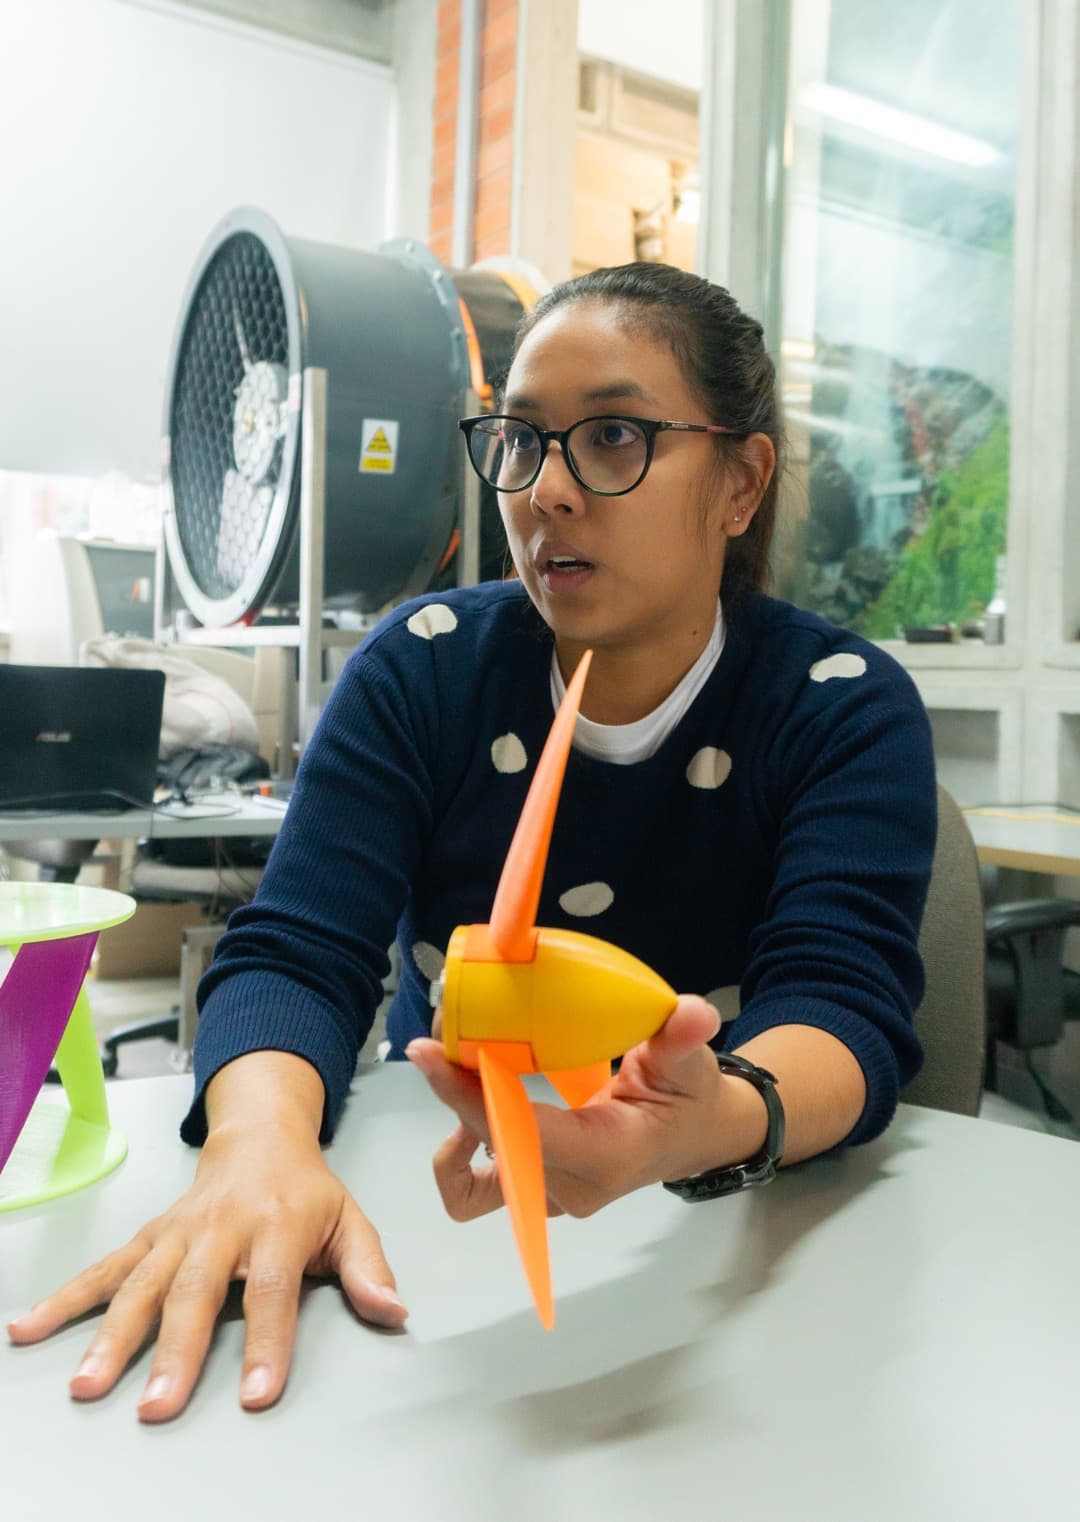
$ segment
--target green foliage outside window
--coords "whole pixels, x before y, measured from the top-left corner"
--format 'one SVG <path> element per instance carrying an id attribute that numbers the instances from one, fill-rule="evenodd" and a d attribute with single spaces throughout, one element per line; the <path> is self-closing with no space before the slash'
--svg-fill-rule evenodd
<path id="1" fill-rule="evenodd" d="M 854 623 L 859 633 L 876 640 L 902 637 L 903 628 L 978 618 L 993 594 L 995 560 L 1004 553 L 1008 492 L 1009 434 L 1007 418 L 1001 417 L 957 470 L 941 472 L 925 532 L 907 542 L 890 582 Z"/>

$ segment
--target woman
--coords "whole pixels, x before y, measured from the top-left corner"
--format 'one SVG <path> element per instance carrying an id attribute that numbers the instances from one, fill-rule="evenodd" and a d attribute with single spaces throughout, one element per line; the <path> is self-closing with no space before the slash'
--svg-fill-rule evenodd
<path id="1" fill-rule="evenodd" d="M 272 1404 L 286 1381 L 302 1275 L 335 1273 L 360 1316 L 393 1327 L 407 1318 L 374 1228 L 326 1164 L 319 1142 L 329 1140 L 382 989 L 387 947 L 397 930 L 404 968 L 388 1026 L 392 1058 L 408 1055 L 460 1121 L 434 1163 L 447 1210 L 461 1220 L 500 1205 L 493 1166 L 472 1161 L 487 1134 L 475 1076 L 448 1063 L 430 1032 L 429 991 L 454 926 L 487 919 L 506 848 L 563 685 L 586 647 L 595 651 L 553 837 L 538 922 L 582 927 L 637 954 L 686 994 L 658 1036 L 630 1052 L 607 1089 L 579 1112 L 539 1106 L 551 1209 L 584 1215 L 633 1188 L 668 1180 L 690 1199 L 771 1176 L 786 1119 L 785 1164 L 878 1135 L 921 1059 L 911 1020 L 923 986 L 916 942 L 936 833 L 928 720 L 908 677 L 875 647 L 762 594 L 775 511 L 781 435 L 773 373 L 760 330 L 721 288 L 667 267 L 632 264 L 555 288 L 524 321 L 498 419 L 466 420 L 472 463 L 496 485 L 518 579 L 418 600 L 392 613 L 353 658 L 328 704 L 255 904 L 236 913 L 202 988 L 194 1102 L 181 1135 L 204 1146 L 192 1190 L 129 1243 L 11 1325 L 14 1339 L 33 1342 L 97 1303 L 112 1302 L 70 1388 L 81 1399 L 107 1392 L 160 1314 L 155 1358 L 139 1410 L 151 1422 L 173 1416 L 189 1398 L 230 1280 L 244 1279 L 247 1332 L 241 1400 L 252 1409 Z"/>

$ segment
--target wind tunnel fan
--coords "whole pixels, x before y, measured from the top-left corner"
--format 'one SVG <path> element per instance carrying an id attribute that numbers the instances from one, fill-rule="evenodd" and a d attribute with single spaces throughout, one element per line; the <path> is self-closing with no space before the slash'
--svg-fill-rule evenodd
<path id="1" fill-rule="evenodd" d="M 522 280 L 488 271 L 450 272 L 423 245 L 402 239 L 373 253 L 287 238 L 266 213 L 243 207 L 216 226 L 200 254 L 185 296 L 168 373 L 163 439 L 165 590 L 159 592 L 159 627 L 196 620 L 209 631 L 254 624 L 267 612 L 286 619 L 301 603 L 300 546 L 304 468 L 315 470 L 323 501 L 322 619 L 324 609 L 368 616 L 395 600 L 426 590 L 438 577 L 475 580 L 502 574 L 504 545 L 493 491 L 482 493 L 472 576 L 460 573 L 463 472 L 456 422 L 473 391 L 483 400 L 509 359 L 515 326 L 534 294 Z M 305 374 L 325 371 L 324 429 L 311 435 L 305 426 Z M 326 438 L 320 461 L 305 459 L 305 435 Z"/>

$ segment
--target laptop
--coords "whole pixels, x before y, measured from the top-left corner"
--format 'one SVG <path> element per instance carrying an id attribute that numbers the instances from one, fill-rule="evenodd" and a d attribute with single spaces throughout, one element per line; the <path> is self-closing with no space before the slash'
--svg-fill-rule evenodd
<path id="1" fill-rule="evenodd" d="M 149 807 L 154 794 L 165 684 L 163 671 L 107 668 L 78 668 L 0 664 L 0 812 L 30 811 L 71 812 Z"/>

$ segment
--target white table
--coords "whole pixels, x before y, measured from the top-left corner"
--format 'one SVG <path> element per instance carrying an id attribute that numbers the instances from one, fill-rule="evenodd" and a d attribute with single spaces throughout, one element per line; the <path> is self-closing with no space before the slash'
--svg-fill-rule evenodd
<path id="1" fill-rule="evenodd" d="M 291 1382 L 275 1410 L 250 1416 L 236 1404 L 243 1329 L 235 1314 L 222 1325 L 191 1407 L 172 1425 L 148 1430 L 133 1415 L 150 1360 L 144 1353 L 113 1396 L 90 1407 L 70 1403 L 65 1384 L 93 1330 L 85 1323 L 35 1348 L 0 1347 L 3 1514 L 23 1522 L 74 1514 L 117 1522 L 328 1517 L 476 1522 L 637 1522 L 681 1518 L 759 1522 L 985 1522 L 1076 1515 L 1080 1507 L 1076 1451 L 1076 1372 L 1080 1335 L 1080 1147 L 1058 1139 L 909 1107 L 880 1142 L 783 1177 L 767 1189 L 719 1203 L 691 1207 L 652 1187 L 586 1220 L 551 1223 L 557 1328 L 545 1335 L 535 1319 L 503 1215 L 461 1227 L 443 1216 L 428 1159 L 450 1122 L 411 1068 L 392 1066 L 359 1078 L 330 1158 L 376 1221 L 412 1316 L 404 1335 L 372 1332 L 345 1312 L 335 1286 L 314 1287 L 305 1300 Z M 89 1191 L 0 1221 L 0 1313 L 15 1312 L 127 1237 L 187 1184 L 196 1158 L 175 1139 L 189 1081 L 169 1078 L 110 1085 L 114 1116 L 132 1144 L 122 1169 Z"/>
<path id="2" fill-rule="evenodd" d="M 1033 806 L 1029 808 L 966 810 L 965 817 L 970 828 L 980 861 L 985 864 L 1059 876 L 1080 876 L 1080 815 Z"/>
<path id="3" fill-rule="evenodd" d="M 96 840 L 100 838 L 157 838 L 249 836 L 274 835 L 279 831 L 285 810 L 281 802 L 257 797 L 226 795 L 222 801 L 208 800 L 187 807 L 173 804 L 155 809 L 134 809 L 113 813 L 0 813 L 0 843 L 45 839 Z"/>

